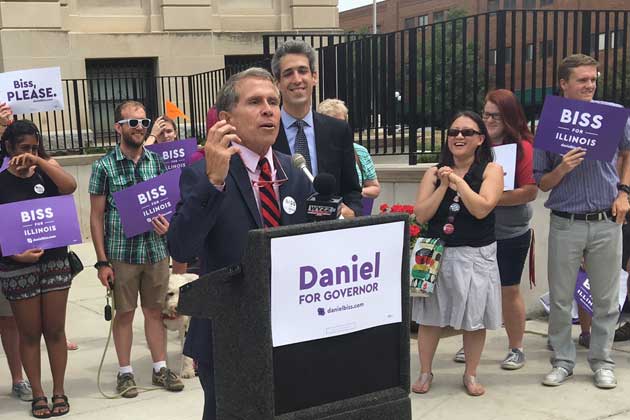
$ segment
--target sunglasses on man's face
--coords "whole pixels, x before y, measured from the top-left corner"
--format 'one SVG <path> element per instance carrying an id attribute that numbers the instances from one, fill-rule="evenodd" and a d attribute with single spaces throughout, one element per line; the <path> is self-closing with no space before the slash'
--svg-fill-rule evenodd
<path id="1" fill-rule="evenodd" d="M 141 124 L 143 128 L 147 128 L 150 126 L 151 120 L 147 118 L 144 118 L 140 119 L 127 119 L 118 121 L 117 123 L 122 125 L 123 124 L 128 124 L 130 128 L 135 128 L 140 124 Z"/>
<path id="2" fill-rule="evenodd" d="M 463 137 L 469 137 L 475 135 L 479 135 L 483 134 L 473 129 L 461 129 L 463 130 L 458 129 L 454 129 L 450 128 L 452 129 L 448 129 L 447 134 L 450 137 L 456 137 L 461 133 Z"/>

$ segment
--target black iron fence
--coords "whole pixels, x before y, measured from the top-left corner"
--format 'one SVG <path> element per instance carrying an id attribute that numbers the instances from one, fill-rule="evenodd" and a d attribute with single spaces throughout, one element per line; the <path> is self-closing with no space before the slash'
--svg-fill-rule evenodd
<path id="1" fill-rule="evenodd" d="M 17 116 L 33 120 L 40 127 L 46 148 L 54 154 L 71 153 L 86 153 L 114 146 L 117 140 L 113 127 L 115 107 L 125 100 L 132 99 L 144 103 L 151 118 L 164 114 L 165 100 L 173 102 L 188 116 L 188 120 L 181 118 L 177 119 L 179 138 L 192 137 L 205 137 L 206 129 L 206 113 L 215 101 L 217 93 L 232 69 L 221 69 L 188 76 L 169 76 L 147 77 L 142 75 L 126 77 L 101 77 L 85 79 L 71 79 L 63 80 L 64 98 L 64 110 Z"/>
<path id="2" fill-rule="evenodd" d="M 314 104 L 326 98 L 339 98 L 345 101 L 350 111 L 350 122 L 355 131 L 355 137 L 374 154 L 408 154 L 410 165 L 426 159 L 434 159 L 440 148 L 447 122 L 456 111 L 464 109 L 480 110 L 486 91 L 496 88 L 506 88 L 514 91 L 519 98 L 533 127 L 542 107 L 545 96 L 558 90 L 558 82 L 555 70 L 564 56 L 582 51 L 600 60 L 599 86 L 596 97 L 628 105 L 630 101 L 630 75 L 628 71 L 628 53 L 629 11 L 503 10 L 469 16 L 459 11 L 449 11 L 449 20 L 390 33 L 372 35 L 350 34 L 301 34 L 297 35 L 277 34 L 264 35 L 263 42 L 266 55 L 272 54 L 279 44 L 290 38 L 303 39 L 317 48 L 319 59 L 319 86 L 314 97 Z"/>

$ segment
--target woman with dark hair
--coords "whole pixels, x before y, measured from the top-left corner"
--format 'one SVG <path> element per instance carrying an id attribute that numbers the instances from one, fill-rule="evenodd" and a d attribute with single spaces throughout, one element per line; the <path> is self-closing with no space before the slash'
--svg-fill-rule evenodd
<path id="1" fill-rule="evenodd" d="M 520 290 L 520 282 L 532 235 L 529 223 L 532 216 L 532 210 L 528 203 L 536 198 L 537 192 L 536 182 L 533 176 L 533 136 L 528 127 L 523 109 L 514 94 L 510 90 L 499 89 L 487 93 L 482 117 L 485 123 L 493 146 L 515 143 L 517 147 L 515 189 L 503 192 L 495 211 L 495 231 L 497 242 L 497 257 L 501 282 L 503 319 L 509 342 L 508 353 L 501 364 L 502 369 L 513 370 L 523 367 L 525 363 L 525 357 L 523 349 L 523 340 L 525 328 L 525 305 Z M 455 356 L 455 361 L 464 362 L 465 357 L 462 349 Z"/>
<path id="2" fill-rule="evenodd" d="M 433 378 L 432 363 L 443 327 L 450 326 L 463 332 L 466 361 L 463 383 L 469 396 L 480 396 L 486 391 L 477 380 L 477 369 L 485 341 L 486 329 L 496 329 L 501 326 L 500 285 L 496 256 L 496 248 L 493 211 L 500 198 L 503 187 L 503 169 L 493 162 L 490 137 L 480 115 L 466 110 L 457 114 L 453 119 L 447 132 L 448 137 L 442 148 L 440 163 L 426 172 L 419 186 L 415 207 L 416 218 L 421 223 L 428 223 L 427 237 L 444 239 L 446 246 L 442 257 L 439 275 L 433 293 L 428 297 L 414 299 L 412 318 L 419 324 L 418 343 L 421 371 L 419 378 L 411 387 L 414 393 L 428 393 Z"/>
<path id="3" fill-rule="evenodd" d="M 44 250 L 32 249 L 16 255 L 0 255 L 0 281 L 3 293 L 9 302 L 19 330 L 21 359 L 32 388 L 32 415 L 37 418 L 65 415 L 70 409 L 64 390 L 64 378 L 67 361 L 65 326 L 66 307 L 71 278 L 67 247 Z M 0 174 L 0 204 L 73 193 L 76 188 L 76 181 L 56 161 L 48 156 L 44 150 L 39 131 L 31 121 L 19 120 L 8 126 L 2 135 L 0 157 L 8 156 L 10 160 L 8 168 Z M 46 343 L 53 381 L 52 410 L 49 406 L 41 384 L 41 363 L 40 346 L 42 334 Z"/>

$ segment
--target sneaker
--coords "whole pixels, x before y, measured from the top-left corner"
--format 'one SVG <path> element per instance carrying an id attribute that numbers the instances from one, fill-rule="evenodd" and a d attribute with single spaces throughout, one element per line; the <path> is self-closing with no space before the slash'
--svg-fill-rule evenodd
<path id="1" fill-rule="evenodd" d="M 589 348 L 590 346 L 590 342 L 591 334 L 589 333 L 581 333 L 579 336 L 578 340 L 578 344 L 586 348 Z"/>
<path id="2" fill-rule="evenodd" d="M 617 381 L 615 377 L 614 372 L 609 369 L 601 368 L 595 371 L 594 378 L 594 382 L 596 387 L 603 389 L 611 389 L 617 387 Z"/>
<path id="3" fill-rule="evenodd" d="M 515 370 L 519 369 L 523 367 L 525 363 L 525 357 L 524 353 L 520 350 L 516 348 L 509 351 L 506 357 L 501 364 L 501 368 L 507 370 Z"/>
<path id="4" fill-rule="evenodd" d="M 164 387 L 166 390 L 176 392 L 183 391 L 184 385 L 180 378 L 173 372 L 168 368 L 162 367 L 158 373 L 153 370 L 152 381 L 153 385 Z"/>
<path id="5" fill-rule="evenodd" d="M 127 398 L 133 398 L 137 396 L 138 392 L 135 381 L 133 373 L 127 373 L 121 374 L 119 373 L 117 377 L 117 385 L 116 390 L 122 397 Z"/>
<path id="6" fill-rule="evenodd" d="M 26 379 L 12 385 L 12 394 L 16 397 L 23 401 L 32 401 L 33 399 L 32 391 L 30 383 Z"/>
<path id="7" fill-rule="evenodd" d="M 619 327 L 615 332 L 614 339 L 615 342 L 626 341 L 630 340 L 630 322 L 626 322 L 623 326 Z"/>
<path id="8" fill-rule="evenodd" d="M 460 363 L 465 363 L 466 359 L 465 358 L 465 354 L 464 349 L 463 347 L 458 350 L 453 359 L 455 362 Z"/>
<path id="9" fill-rule="evenodd" d="M 554 367 L 545 377 L 542 382 L 543 385 L 550 386 L 558 386 L 562 384 L 573 376 L 573 373 L 562 367 Z"/>

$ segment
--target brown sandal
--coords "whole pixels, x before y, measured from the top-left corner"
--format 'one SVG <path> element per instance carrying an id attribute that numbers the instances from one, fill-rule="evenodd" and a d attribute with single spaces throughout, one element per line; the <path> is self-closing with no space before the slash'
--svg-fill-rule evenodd
<path id="1" fill-rule="evenodd" d="M 424 394 L 428 392 L 431 386 L 432 381 L 434 376 L 433 373 L 422 373 L 419 377 L 417 381 L 413 384 L 411 388 L 412 392 L 419 394 Z"/>
<path id="2" fill-rule="evenodd" d="M 463 375 L 463 384 L 466 389 L 467 394 L 471 396 L 480 396 L 484 394 L 485 390 L 483 386 L 478 382 L 476 376 L 467 375 Z"/>
<path id="3" fill-rule="evenodd" d="M 51 416 L 54 417 L 62 416 L 66 414 L 70 411 L 70 406 L 68 402 L 68 396 L 60 394 L 58 395 L 54 395 L 51 397 L 52 405 Z M 61 409 L 65 409 L 65 411 L 59 411 L 55 412 L 55 408 Z M 62 401 L 55 402 L 55 400 L 60 400 Z"/>
<path id="4" fill-rule="evenodd" d="M 31 406 L 31 412 L 33 417 L 38 418 L 50 418 L 52 414 L 48 403 L 47 397 L 43 396 L 39 396 L 41 397 L 36 397 L 32 399 Z M 40 404 L 38 406 L 37 403 L 41 402 L 45 402 L 45 405 Z"/>

